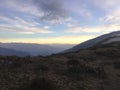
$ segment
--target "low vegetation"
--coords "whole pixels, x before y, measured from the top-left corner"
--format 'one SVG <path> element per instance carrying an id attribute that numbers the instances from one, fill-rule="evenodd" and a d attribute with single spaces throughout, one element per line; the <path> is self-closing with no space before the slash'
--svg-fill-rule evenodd
<path id="1" fill-rule="evenodd" d="M 113 43 L 113 44 L 91 48 L 73 53 L 59 54 L 46 57 L 40 57 L 42 56 L 34 57 L 28 57 L 4 56 L 0 56 L 0 90 L 120 90 L 120 48 L 120 44 Z"/>

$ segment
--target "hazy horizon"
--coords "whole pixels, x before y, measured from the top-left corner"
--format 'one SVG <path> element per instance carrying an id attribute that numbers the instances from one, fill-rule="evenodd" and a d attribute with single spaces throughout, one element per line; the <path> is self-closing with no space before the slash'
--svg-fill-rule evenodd
<path id="1" fill-rule="evenodd" d="M 43 45 L 78 45 L 76 44 L 67 44 L 63 43 L 65 44 L 53 43 L 37 43 L 27 42 L 29 43 L 25 42 L 0 42 L 1 45 L 1 43 L 4 44 L 30 44 Z M 80 44 L 79 42 L 78 44 Z"/>
<path id="2" fill-rule="evenodd" d="M 115 31 L 120 30 L 120 0 L 99 0 L 101 1 L 95 0 L 48 0 L 11 0 L 1 0 L 0 7 L 0 42 L 5 43 L 26 43 L 47 44 L 78 44 L 101 35 L 104 34 Z"/>

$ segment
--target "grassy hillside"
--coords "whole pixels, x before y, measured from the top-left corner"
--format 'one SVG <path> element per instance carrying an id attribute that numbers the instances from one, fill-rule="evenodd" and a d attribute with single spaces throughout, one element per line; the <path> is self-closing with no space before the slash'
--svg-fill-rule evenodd
<path id="1" fill-rule="evenodd" d="M 70 53 L 54 55 L 46 57 L 39 57 L 41 56 L 35 57 L 26 57 L 22 58 L 14 56 L 8 57 L 0 56 L 0 90 L 120 90 L 120 43 L 113 43 L 106 45 L 102 46 L 98 46 L 94 47 L 84 50 L 72 53 Z"/>

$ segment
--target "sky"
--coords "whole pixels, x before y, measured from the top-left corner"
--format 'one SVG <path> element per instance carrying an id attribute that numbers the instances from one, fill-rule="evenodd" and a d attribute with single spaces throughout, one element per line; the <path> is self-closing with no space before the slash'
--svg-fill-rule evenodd
<path id="1" fill-rule="evenodd" d="M 120 30 L 120 0 L 0 0 L 0 42 L 16 42 L 29 43 L 50 44 L 77 44 L 85 41 L 103 34 L 111 32 Z"/>

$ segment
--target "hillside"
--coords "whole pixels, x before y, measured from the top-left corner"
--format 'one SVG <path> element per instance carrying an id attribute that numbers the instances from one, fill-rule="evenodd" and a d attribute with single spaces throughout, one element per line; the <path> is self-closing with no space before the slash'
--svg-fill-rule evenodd
<path id="1" fill-rule="evenodd" d="M 77 51 L 77 52 L 62 54 L 58 54 L 46 57 L 26 57 L 22 58 L 13 56 L 9 57 L 1 56 L 0 59 L 0 89 L 3 90 L 120 90 L 120 42 L 114 42 L 116 43 L 111 43 L 99 46 L 93 47 L 83 50 Z"/>
<path id="2" fill-rule="evenodd" d="M 92 47 L 98 45 L 108 44 L 114 42 L 120 41 L 120 31 L 116 31 L 114 32 L 102 35 L 93 39 L 86 41 L 75 46 L 69 49 L 64 51 L 64 53 L 69 52 L 74 52 L 82 49 L 86 49 L 90 47 Z"/>

